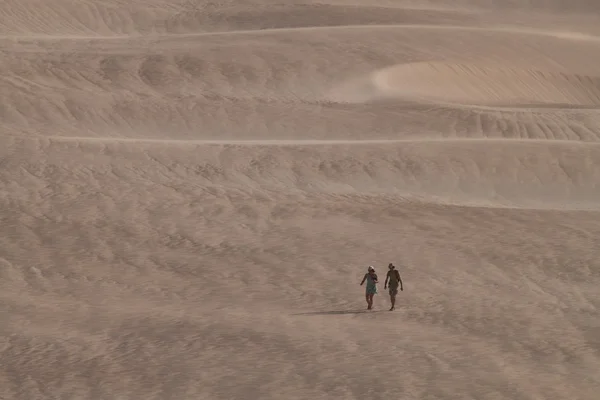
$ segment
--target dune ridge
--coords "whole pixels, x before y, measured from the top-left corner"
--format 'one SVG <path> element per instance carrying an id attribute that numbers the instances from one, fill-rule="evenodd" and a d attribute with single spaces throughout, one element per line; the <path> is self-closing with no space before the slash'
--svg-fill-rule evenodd
<path id="1" fill-rule="evenodd" d="M 600 391 L 600 37 L 600 2 L 589 0 L 426 0 L 164 1 L 5 0 L 0 9 L 0 400 L 224 399 L 596 400 Z M 405 283 L 393 311 L 382 283 L 389 261 L 397 266 Z M 368 265 L 374 265 L 381 281 L 373 310 L 367 310 L 360 281 Z"/>

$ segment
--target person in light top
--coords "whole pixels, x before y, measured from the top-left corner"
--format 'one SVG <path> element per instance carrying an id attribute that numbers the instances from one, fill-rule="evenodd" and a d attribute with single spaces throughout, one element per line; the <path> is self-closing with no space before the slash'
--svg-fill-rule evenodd
<path id="1" fill-rule="evenodd" d="M 378 279 L 377 275 L 373 266 L 368 266 L 368 272 L 364 275 L 363 279 L 360 284 L 362 286 L 367 281 L 366 290 L 366 299 L 368 307 L 367 309 L 371 311 L 373 304 L 373 298 L 377 291 L 377 287 Z"/>

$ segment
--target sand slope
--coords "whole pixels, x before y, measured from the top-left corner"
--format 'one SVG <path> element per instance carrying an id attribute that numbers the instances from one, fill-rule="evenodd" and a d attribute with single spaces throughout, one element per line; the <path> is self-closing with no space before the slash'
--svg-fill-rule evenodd
<path id="1" fill-rule="evenodd" d="M 140 1 L 6 0 L 0 6 L 0 399 L 420 399 L 561 399 L 596 400 L 600 391 L 600 74 L 600 2 L 589 0 L 486 1 L 482 0 L 376 1 Z M 389 313 L 389 299 L 381 284 L 374 310 L 367 312 L 359 282 L 370 263 L 383 279 L 388 262 L 398 265 L 405 284 L 395 311 Z"/>

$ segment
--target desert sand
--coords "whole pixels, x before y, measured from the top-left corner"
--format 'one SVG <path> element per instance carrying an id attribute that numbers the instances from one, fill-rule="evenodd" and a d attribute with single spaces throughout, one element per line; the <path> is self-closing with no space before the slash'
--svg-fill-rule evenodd
<path id="1" fill-rule="evenodd" d="M 0 400 L 163 400 L 379 400 L 598 400 L 600 393 L 600 3 L 596 0 L 288 0 L 198 1 L 190 0 L 2 0 L 0 8 Z M 404 283 L 393 312 L 383 282 L 389 261 L 398 267 Z M 371 264 L 381 278 L 373 310 L 367 311 L 361 279 Z"/>

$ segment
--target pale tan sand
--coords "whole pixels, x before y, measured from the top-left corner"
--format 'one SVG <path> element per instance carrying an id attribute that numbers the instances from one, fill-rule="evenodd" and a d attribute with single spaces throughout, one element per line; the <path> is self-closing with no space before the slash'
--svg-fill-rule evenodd
<path id="1" fill-rule="evenodd" d="M 600 393 L 600 3 L 596 0 L 397 0 L 248 1 L 138 0 L 4 0 L 0 5 L 0 399 L 215 400 L 235 399 L 598 400 Z M 405 286 L 392 313 L 382 283 L 372 312 L 367 312 L 360 280 L 371 263 L 383 281 L 389 261 L 399 266 Z"/>

